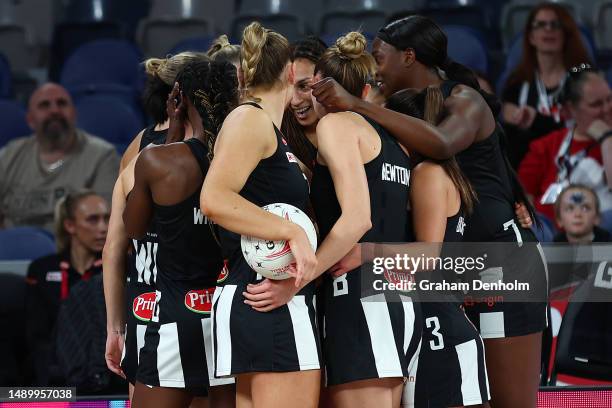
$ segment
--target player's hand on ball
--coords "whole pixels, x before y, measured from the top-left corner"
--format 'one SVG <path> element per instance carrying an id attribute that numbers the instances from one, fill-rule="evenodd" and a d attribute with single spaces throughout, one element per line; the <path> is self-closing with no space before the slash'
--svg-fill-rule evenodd
<path id="1" fill-rule="evenodd" d="M 255 310 L 261 312 L 268 312 L 286 304 L 292 299 L 299 290 L 294 284 L 293 279 L 275 280 L 265 279 L 257 284 L 251 284 L 247 285 L 247 291 L 242 294 L 246 298 L 245 303 L 249 305 Z"/>
<path id="2" fill-rule="evenodd" d="M 306 284 L 312 281 L 315 277 L 317 262 L 316 256 L 307 236 L 304 230 L 299 226 L 295 225 L 295 230 L 296 232 L 289 241 L 290 247 L 295 259 L 295 268 L 288 273 L 295 278 L 295 286 L 301 289 L 303 281 Z"/>
<path id="3" fill-rule="evenodd" d="M 358 243 L 339 261 L 334 265 L 330 268 L 329 273 L 335 278 L 336 278 L 344 274 L 361 266 L 362 265 L 361 248 L 361 244 Z"/>
<path id="4" fill-rule="evenodd" d="M 118 332 L 108 331 L 106 343 L 105 358 L 107 366 L 112 372 L 120 376 L 125 379 L 126 377 L 121 368 L 120 363 L 125 340 L 124 335 Z"/>

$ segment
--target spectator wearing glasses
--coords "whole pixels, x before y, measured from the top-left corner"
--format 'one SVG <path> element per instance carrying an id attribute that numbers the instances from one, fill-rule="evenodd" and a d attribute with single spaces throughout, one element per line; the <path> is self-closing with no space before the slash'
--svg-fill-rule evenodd
<path id="1" fill-rule="evenodd" d="M 527 151 L 530 142 L 553 131 L 564 127 L 559 96 L 562 89 L 567 70 L 571 67 L 583 62 L 588 62 L 589 58 L 576 23 L 564 7 L 553 3 L 542 3 L 534 8 L 528 16 L 523 37 L 523 53 L 520 63 L 510 75 L 504 86 L 502 96 L 503 106 L 502 115 L 509 141 L 509 158 L 516 169 Z"/>
<path id="2" fill-rule="evenodd" d="M 579 183 L 594 189 L 598 196 L 602 211 L 612 208 L 612 195 L 609 190 L 612 185 L 612 100 L 612 91 L 604 78 L 586 63 L 570 69 L 561 94 L 564 110 L 567 111 L 575 125 L 556 130 L 530 144 L 529 150 L 519 168 L 519 176 L 528 194 L 532 197 L 537 210 L 552 220 L 556 218 L 553 207 L 562 189 L 570 183 Z"/>

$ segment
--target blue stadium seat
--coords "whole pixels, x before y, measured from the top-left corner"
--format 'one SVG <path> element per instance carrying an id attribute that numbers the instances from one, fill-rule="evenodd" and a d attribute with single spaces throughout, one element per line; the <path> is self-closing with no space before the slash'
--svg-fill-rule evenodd
<path id="1" fill-rule="evenodd" d="M 89 84 L 113 83 L 138 90 L 142 89 L 143 81 L 143 74 L 139 64 L 142 60 L 142 56 L 139 50 L 131 43 L 127 41 L 114 39 L 106 39 L 89 42 L 81 46 L 72 53 L 66 61 L 62 69 L 60 80 L 61 84 L 68 88 L 72 88 Z"/>
<path id="2" fill-rule="evenodd" d="M 447 35 L 448 41 L 448 54 L 450 58 L 476 71 L 483 73 L 487 73 L 489 68 L 488 56 L 486 47 L 479 37 L 479 33 L 468 27 L 453 25 L 448 25 L 442 27 Z"/>
<path id="3" fill-rule="evenodd" d="M 102 138 L 115 145 L 128 144 L 143 127 L 143 122 L 136 112 L 128 105 L 120 99 L 110 96 L 97 95 L 83 98 L 76 103 L 77 115 L 77 126 L 94 135 Z"/>
<path id="4" fill-rule="evenodd" d="M 11 97 L 12 93 L 12 74 L 10 65 L 8 59 L 4 55 L 0 53 L 0 98 L 7 98 Z"/>
<path id="5" fill-rule="evenodd" d="M 49 79 L 56 82 L 59 82 L 61 71 L 64 63 L 75 50 L 85 43 L 103 39 L 124 39 L 126 36 L 126 30 L 123 24 L 117 22 L 103 21 L 98 22 L 78 23 L 67 22 L 55 25 L 50 46 Z"/>
<path id="6" fill-rule="evenodd" d="M 54 242 L 47 232 L 35 227 L 17 227 L 4 230 L 0 230 L 0 260 L 33 260 L 53 253 L 57 250 Z"/>
<path id="7" fill-rule="evenodd" d="M 21 104 L 11 100 L 0 100 L 0 123 L 2 123 L 2 127 L 0 130 L 0 148 L 12 139 L 23 136 L 26 136 L 32 133 L 32 131 L 26 121 L 26 113 Z"/>
<path id="8" fill-rule="evenodd" d="M 212 42 L 214 38 L 209 36 L 197 36 L 182 40 L 173 46 L 166 54 L 175 55 L 181 52 L 187 51 L 204 52 L 208 51 Z"/>
<path id="9" fill-rule="evenodd" d="M 67 88 L 72 98 L 75 105 L 79 104 L 81 100 L 94 96 L 112 97 L 112 98 L 120 100 L 131 108 L 141 120 L 144 120 L 144 115 L 140 92 L 130 87 L 118 84 L 108 83 L 101 83 L 99 84 L 86 84 Z"/>

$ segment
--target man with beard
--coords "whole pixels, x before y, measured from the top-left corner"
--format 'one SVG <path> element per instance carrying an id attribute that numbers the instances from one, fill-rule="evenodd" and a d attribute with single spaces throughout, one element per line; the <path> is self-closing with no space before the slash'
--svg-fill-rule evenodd
<path id="1" fill-rule="evenodd" d="M 109 201 L 119 165 L 119 158 L 113 146 L 99 138 L 93 136 L 76 127 L 76 111 L 69 94 L 62 86 L 52 83 L 46 83 L 36 90 L 30 98 L 27 116 L 28 123 L 35 133 L 31 136 L 13 140 L 0 150 L 0 226 L 8 227 L 25 225 L 42 227 L 52 231 L 53 225 L 53 212 L 56 202 L 64 196 L 73 191 L 85 188 L 100 194 Z M 113 120 L 101 116 L 100 120 Z"/>

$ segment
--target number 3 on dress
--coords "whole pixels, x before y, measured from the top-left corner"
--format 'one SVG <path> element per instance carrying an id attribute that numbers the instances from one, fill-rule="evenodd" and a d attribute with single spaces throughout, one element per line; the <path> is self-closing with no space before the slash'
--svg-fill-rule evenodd
<path id="1" fill-rule="evenodd" d="M 348 294 L 348 287 L 347 274 L 344 274 L 339 277 L 335 278 L 333 281 L 333 295 L 334 297 Z"/>
<path id="2" fill-rule="evenodd" d="M 505 231 L 507 231 L 509 227 L 512 227 L 516 236 L 517 242 L 519 247 L 521 247 L 523 243 L 522 237 L 520 231 L 517 226 L 513 218 L 503 224 L 504 230 Z"/>

